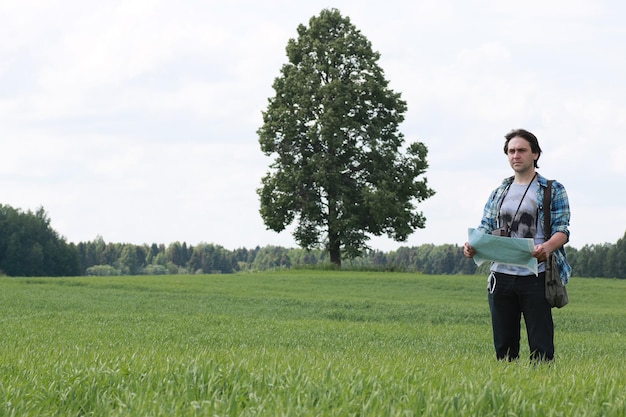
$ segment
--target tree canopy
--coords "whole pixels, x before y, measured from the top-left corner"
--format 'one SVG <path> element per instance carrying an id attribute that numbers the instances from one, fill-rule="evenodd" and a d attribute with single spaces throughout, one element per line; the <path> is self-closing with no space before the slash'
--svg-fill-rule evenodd
<path id="1" fill-rule="evenodd" d="M 269 171 L 262 179 L 262 187 L 257 190 L 260 198 L 260 213 L 267 228 L 279 232 L 297 220 L 294 238 L 302 248 L 326 248 L 333 264 L 340 265 L 342 254 L 352 259 L 363 253 L 371 236 L 387 235 L 397 241 L 403 241 L 418 228 L 425 228 L 425 217 L 415 206 L 434 194 L 423 175 L 427 167 L 427 147 L 421 142 L 406 143 L 399 127 L 407 107 L 400 94 L 390 89 L 378 61 L 381 54 L 373 51 L 370 41 L 335 8 L 311 18 L 308 26 L 300 25 L 297 30 L 298 38 L 289 40 L 286 49 L 288 60 L 273 83 L 275 96 L 268 100 L 268 108 L 263 113 L 263 124 L 258 131 L 261 150 L 268 156 L 275 156 Z"/>
<path id="2" fill-rule="evenodd" d="M 80 274 L 80 268 L 78 256 L 75 246 L 68 243 L 51 228 L 49 218 L 42 207 L 35 212 L 16 209 L 10 206 L 0 204 L 0 272 L 12 276 L 71 276 Z"/>

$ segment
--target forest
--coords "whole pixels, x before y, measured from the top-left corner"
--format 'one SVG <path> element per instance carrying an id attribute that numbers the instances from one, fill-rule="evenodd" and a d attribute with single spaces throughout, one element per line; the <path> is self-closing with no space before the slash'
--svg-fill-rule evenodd
<path id="1" fill-rule="evenodd" d="M 106 242 L 101 236 L 89 242 L 69 243 L 51 227 L 49 218 L 42 208 L 35 212 L 25 211 L 0 204 L 0 275 L 15 276 L 69 276 L 191 274 L 207 274 L 263 271 L 277 269 L 302 268 L 334 268 L 326 252 L 320 249 L 309 250 L 276 246 L 229 249 L 215 243 L 200 243 L 192 246 L 184 242 L 140 244 Z M 361 256 L 348 260 L 342 265 L 343 269 L 412 272 L 428 274 L 485 274 L 489 265 L 484 264 L 478 269 L 473 261 L 465 258 L 462 253 L 462 246 L 458 244 L 425 245 L 410 247 L 400 247 L 394 251 L 366 250 Z M 586 245 L 581 248 L 566 247 L 568 259 L 573 268 L 575 277 L 589 277 L 626 278 L 626 233 L 615 243 Z"/>

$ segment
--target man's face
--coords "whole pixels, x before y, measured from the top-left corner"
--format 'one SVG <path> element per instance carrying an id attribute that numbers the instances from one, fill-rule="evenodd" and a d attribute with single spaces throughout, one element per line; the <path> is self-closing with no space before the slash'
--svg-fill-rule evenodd
<path id="1" fill-rule="evenodd" d="M 516 136 L 509 141 L 507 152 L 509 162 L 514 171 L 518 173 L 522 173 L 530 171 L 534 169 L 534 162 L 539 157 L 538 153 L 533 153 L 529 142 L 522 137 Z"/>

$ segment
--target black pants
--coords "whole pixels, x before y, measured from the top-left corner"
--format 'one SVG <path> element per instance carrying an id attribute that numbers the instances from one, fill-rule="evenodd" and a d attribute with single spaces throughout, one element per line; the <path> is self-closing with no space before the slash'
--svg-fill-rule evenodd
<path id="1" fill-rule="evenodd" d="M 521 316 L 523 315 L 528 337 L 531 360 L 554 360 L 554 327 L 551 309 L 545 298 L 544 274 L 524 276 L 518 276 L 499 273 L 492 273 L 489 278 L 488 297 L 492 320 L 493 336 L 497 359 L 513 360 L 519 358 L 520 344 Z"/>

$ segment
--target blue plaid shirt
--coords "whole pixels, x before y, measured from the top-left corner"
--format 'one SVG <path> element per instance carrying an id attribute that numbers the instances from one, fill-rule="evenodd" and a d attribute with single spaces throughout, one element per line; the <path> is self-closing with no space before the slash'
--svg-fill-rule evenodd
<path id="1" fill-rule="evenodd" d="M 555 180 L 552 184 L 551 217 L 551 235 L 560 232 L 565 233 L 569 239 L 570 232 L 569 231 L 570 210 L 568 198 L 566 191 L 563 185 Z M 480 225 L 477 229 L 485 233 L 489 233 L 498 228 L 498 223 L 499 207 L 505 191 L 509 185 L 513 182 L 514 177 L 509 177 L 504 180 L 501 185 L 492 192 L 484 208 L 483 217 Z M 572 273 L 572 269 L 567 261 L 564 246 L 554 252 L 561 280 L 564 284 L 568 283 Z M 539 175 L 537 177 L 539 185 L 536 196 L 537 198 L 539 213 L 538 220 L 542 226 L 544 223 L 543 198 L 547 185 L 547 179 Z"/>

